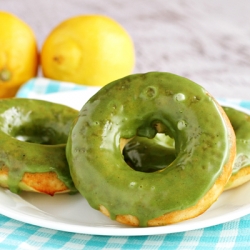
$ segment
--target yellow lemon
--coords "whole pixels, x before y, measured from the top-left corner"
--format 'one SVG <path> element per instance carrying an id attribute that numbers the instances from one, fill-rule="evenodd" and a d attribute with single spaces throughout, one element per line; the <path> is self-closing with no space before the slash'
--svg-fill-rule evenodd
<path id="1" fill-rule="evenodd" d="M 37 74 L 38 60 L 37 44 L 33 32 L 29 26 L 21 20 L 15 16 L 9 13 L 0 11 L 0 98 L 6 97 L 10 97 L 14 96 L 20 86 L 25 82 Z"/>
<path id="2" fill-rule="evenodd" d="M 127 32 L 122 26 L 112 19 L 108 17 L 99 15 L 81 15 L 66 20 L 53 29 L 45 41 L 42 48 L 41 55 L 41 63 L 43 74 L 46 77 L 53 79 L 72 82 L 82 84 L 97 86 L 102 86 L 111 81 L 115 80 L 131 73 L 135 63 L 135 55 L 133 41 Z"/>

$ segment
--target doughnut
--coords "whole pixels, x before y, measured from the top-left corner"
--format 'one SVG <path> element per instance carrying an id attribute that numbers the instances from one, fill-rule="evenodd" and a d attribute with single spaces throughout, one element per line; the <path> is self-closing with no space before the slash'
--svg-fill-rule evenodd
<path id="1" fill-rule="evenodd" d="M 221 107 L 207 91 L 197 84 L 183 77 L 163 72 L 150 72 L 145 74 L 134 74 L 117 80 L 106 85 L 87 101 L 81 110 L 70 131 L 66 147 L 66 155 L 69 165 L 71 176 L 77 189 L 92 207 L 120 223 L 137 227 L 158 226 L 170 224 L 193 218 L 205 212 L 217 199 L 222 192 L 232 173 L 232 164 L 236 155 L 235 135 L 229 120 Z M 169 166 L 153 172 L 136 171 L 126 163 L 122 152 L 125 145 L 136 136 L 148 138 L 154 138 L 159 132 L 174 138 L 175 144 L 176 158 Z"/>
<path id="2" fill-rule="evenodd" d="M 7 188 L 12 192 L 17 193 L 20 191 L 29 191 L 43 193 L 53 195 L 57 193 L 77 192 L 71 178 L 65 154 L 65 149 L 68 135 L 73 119 L 78 115 L 78 111 L 62 105 L 40 100 L 35 100 L 20 98 L 0 99 L 0 187 Z"/>
<path id="3" fill-rule="evenodd" d="M 229 180 L 225 188 L 225 190 L 231 189 L 241 185 L 245 183 L 250 180 L 250 116 L 244 112 L 235 109 L 231 107 L 223 107 L 226 113 L 229 118 L 235 132 L 236 136 L 236 158 L 233 166 L 233 170 L 232 175 Z"/>

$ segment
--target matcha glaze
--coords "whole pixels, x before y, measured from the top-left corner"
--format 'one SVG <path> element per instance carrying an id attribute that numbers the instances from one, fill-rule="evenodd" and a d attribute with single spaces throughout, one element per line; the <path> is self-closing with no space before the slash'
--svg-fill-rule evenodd
<path id="1" fill-rule="evenodd" d="M 77 188 L 93 208 L 98 209 L 102 204 L 109 210 L 111 219 L 115 219 L 117 215 L 125 215 L 129 214 L 138 217 L 141 226 L 147 226 L 147 221 L 176 210 L 182 210 L 194 205 L 207 193 L 221 173 L 224 165 L 228 162 L 230 146 L 227 127 L 214 101 L 202 87 L 187 79 L 169 73 L 151 72 L 152 73 L 131 75 L 113 82 L 105 86 L 86 103 L 81 110 L 78 119 L 74 125 L 69 136 L 66 150 L 72 178 Z M 124 160 L 120 145 L 120 138 L 130 139 L 136 136 L 153 138 L 159 131 L 175 139 L 176 159 L 167 167 L 159 171 L 149 173 L 133 170 Z"/>
<path id="2" fill-rule="evenodd" d="M 55 172 L 60 180 L 72 191 L 76 191 L 70 175 L 65 153 L 65 148 L 70 127 L 74 118 L 78 115 L 77 111 L 65 106 L 44 101 L 17 98 L 0 100 L 0 169 L 4 168 L 8 168 L 8 176 L 7 185 L 11 191 L 17 193 L 19 190 L 19 184 L 23 177 L 24 173 L 32 173 Z"/>

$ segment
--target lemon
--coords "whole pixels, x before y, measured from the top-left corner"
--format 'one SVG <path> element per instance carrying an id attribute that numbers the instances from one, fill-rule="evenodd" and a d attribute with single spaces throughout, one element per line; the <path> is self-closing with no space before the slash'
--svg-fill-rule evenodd
<path id="1" fill-rule="evenodd" d="M 82 84 L 96 86 L 102 86 L 111 81 L 115 80 L 131 73 L 134 67 L 135 61 L 135 55 L 133 41 L 127 32 L 119 23 L 108 17 L 100 15 L 80 15 L 66 20 L 53 29 L 46 39 L 42 47 L 41 56 L 41 63 L 43 74 L 46 77 L 57 80 L 73 82 L 78 84 Z"/>
<path id="2" fill-rule="evenodd" d="M 0 11 L 0 79 L 0 98 L 6 97 L 10 97 L 14 96 L 20 86 L 25 82 L 37 74 L 38 60 L 38 56 L 36 40 L 32 30 L 28 25 L 18 18 L 10 13 Z"/>

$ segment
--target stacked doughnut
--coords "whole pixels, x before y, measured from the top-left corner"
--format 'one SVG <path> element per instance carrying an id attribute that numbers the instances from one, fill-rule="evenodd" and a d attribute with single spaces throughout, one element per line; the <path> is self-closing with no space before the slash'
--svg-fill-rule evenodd
<path id="1" fill-rule="evenodd" d="M 112 219 L 124 224 L 141 227 L 166 225 L 196 217 L 206 211 L 218 198 L 223 191 L 241 185 L 250 179 L 250 139 L 247 133 L 250 127 L 250 117 L 243 112 L 229 107 L 221 107 L 215 99 L 203 88 L 190 80 L 173 74 L 161 72 L 152 72 L 145 74 L 137 74 L 128 76 L 110 83 L 89 99 L 79 112 L 65 106 L 43 101 L 13 98 L 0 100 L 0 186 L 17 193 L 21 190 L 39 192 L 50 194 L 79 191 L 93 208 L 98 210 Z"/>

